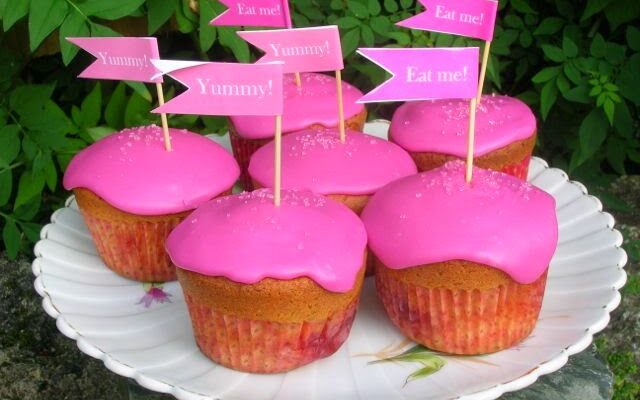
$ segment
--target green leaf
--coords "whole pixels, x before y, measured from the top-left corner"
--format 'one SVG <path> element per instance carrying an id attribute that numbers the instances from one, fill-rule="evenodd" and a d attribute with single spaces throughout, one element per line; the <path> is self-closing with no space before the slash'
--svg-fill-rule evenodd
<path id="1" fill-rule="evenodd" d="M 399 32 L 389 32 L 387 36 L 392 39 L 396 41 L 398 45 L 403 46 L 407 46 L 411 42 L 411 38 L 409 34 L 408 33 L 397 31 Z"/>
<path id="2" fill-rule="evenodd" d="M 149 117 L 149 113 L 151 109 L 151 103 L 145 99 L 138 94 L 134 93 L 129 100 L 126 107 L 124 117 L 124 122 L 126 127 L 135 126 L 143 124 L 147 119 Z"/>
<path id="3" fill-rule="evenodd" d="M 520 41 L 520 45 L 524 48 L 529 48 L 533 43 L 533 37 L 531 33 L 527 30 L 523 30 L 525 31 L 522 31 L 519 37 Z"/>
<path id="4" fill-rule="evenodd" d="M 555 103 L 557 99 L 558 94 L 558 90 L 556 82 L 552 80 L 546 83 L 541 92 L 541 97 L 540 102 L 541 112 L 543 120 L 547 120 L 546 119 L 551 109 Z"/>
<path id="5" fill-rule="evenodd" d="M 16 258 L 18 254 L 20 248 L 20 244 L 21 238 L 20 232 L 17 227 L 14 220 L 10 219 L 5 219 L 5 225 L 2 234 L 3 240 L 8 258 L 12 260 Z"/>
<path id="6" fill-rule="evenodd" d="M 79 47 L 66 40 L 67 37 L 85 37 L 90 35 L 90 31 L 89 26 L 83 16 L 79 12 L 72 10 L 65 19 L 59 31 L 59 42 L 64 65 L 68 65 L 73 59 L 79 51 Z"/>
<path id="7" fill-rule="evenodd" d="M 615 108 L 615 104 L 610 98 L 606 98 L 604 101 L 603 106 L 604 111 L 611 126 L 613 126 L 614 122 Z"/>
<path id="8" fill-rule="evenodd" d="M 369 15 L 369 11 L 366 5 L 365 5 L 357 0 L 347 0 L 347 4 L 348 8 L 357 18 L 362 19 L 366 19 Z"/>
<path id="9" fill-rule="evenodd" d="M 537 83 L 543 83 L 548 81 L 556 77 L 560 73 L 561 67 L 559 66 L 554 66 L 552 67 L 546 67 L 531 78 L 532 82 Z"/>
<path id="10" fill-rule="evenodd" d="M 22 117 L 21 122 L 23 126 L 39 134 L 50 139 L 49 143 L 53 149 L 60 140 L 64 140 L 63 136 L 74 130 L 74 125 L 64 112 L 54 101 L 45 99 L 45 104 L 38 110 L 39 112 L 28 117 Z"/>
<path id="11" fill-rule="evenodd" d="M 563 44 L 562 49 L 567 57 L 569 58 L 573 58 L 577 56 L 578 54 L 578 49 L 577 45 L 568 37 L 567 36 L 563 37 Z"/>
<path id="12" fill-rule="evenodd" d="M 613 2 L 610 6 L 605 9 L 605 15 L 610 25 L 611 31 L 614 31 L 620 26 L 636 19 L 640 16 L 640 2 L 634 1 L 623 1 L 619 0 Z"/>
<path id="13" fill-rule="evenodd" d="M 614 128 L 617 133 L 621 136 L 629 139 L 633 139 L 634 129 L 634 123 L 629 110 L 627 106 L 626 102 L 620 102 L 616 107 L 616 111 L 614 121 Z"/>
<path id="14" fill-rule="evenodd" d="M 406 378 L 405 385 L 412 381 L 428 376 L 438 371 L 445 365 L 445 361 L 439 357 L 435 357 L 434 359 L 427 363 L 421 368 L 412 373 Z"/>
<path id="15" fill-rule="evenodd" d="M 566 92 L 562 93 L 564 98 L 570 101 L 575 102 L 586 104 L 590 104 L 591 100 L 589 94 L 590 86 L 583 84 L 575 87 Z"/>
<path id="16" fill-rule="evenodd" d="M 349 29 L 354 28 L 360 26 L 361 22 L 361 21 L 354 17 L 348 16 L 344 17 L 343 17 L 336 20 L 335 23 L 339 28 L 344 29 Z"/>
<path id="17" fill-rule="evenodd" d="M 182 33 L 190 33 L 196 30 L 197 24 L 197 18 L 189 8 L 189 2 L 183 0 L 178 3 L 182 3 L 180 7 L 180 5 L 176 8 L 175 17 L 178 26 L 178 30 Z"/>
<path id="18" fill-rule="evenodd" d="M 594 37 L 591 43 L 590 50 L 591 55 L 597 58 L 601 58 L 605 56 L 607 46 L 606 42 L 601 34 L 597 33 Z"/>
<path id="19" fill-rule="evenodd" d="M 209 23 L 217 14 L 217 13 L 212 6 L 210 0 L 200 0 L 199 35 L 199 43 L 201 51 L 205 52 L 209 50 L 215 42 L 217 35 L 216 27 L 209 25 Z M 160 0 L 164 2 L 168 0 Z"/>
<path id="20" fill-rule="evenodd" d="M 407 9 L 414 5 L 414 1 L 416 0 L 400 0 L 400 4 L 402 9 Z"/>
<path id="21" fill-rule="evenodd" d="M 609 163 L 618 174 L 622 175 L 626 175 L 625 163 L 626 155 L 626 151 L 627 147 L 624 142 L 614 137 L 607 141 L 606 150 L 606 158 Z"/>
<path id="22" fill-rule="evenodd" d="M 30 0 L 19 0 L 17 1 L 13 0 L 11 6 L 7 5 L 2 16 L 3 25 L 3 29 L 6 33 L 16 22 L 26 16 L 29 10 L 30 6 Z"/>
<path id="23" fill-rule="evenodd" d="M 637 72 L 640 71 L 640 53 L 636 53 L 621 67 L 620 72 L 616 81 L 617 86 L 620 88 L 620 94 L 631 101 L 637 106 L 640 106 L 640 73 Z"/>
<path id="24" fill-rule="evenodd" d="M 18 209 L 21 206 L 26 204 L 41 194 L 44 187 L 44 177 L 40 174 L 36 174 L 31 171 L 24 171 L 20 176 L 17 195 L 14 206 L 14 210 Z"/>
<path id="25" fill-rule="evenodd" d="M 564 64 L 563 67 L 564 74 L 566 75 L 569 80 L 575 84 L 579 84 L 582 82 L 582 78 L 579 70 L 570 62 Z"/>
<path id="26" fill-rule="evenodd" d="M 390 13 L 394 13 L 398 11 L 398 5 L 395 0 L 384 0 L 384 9 Z"/>
<path id="27" fill-rule="evenodd" d="M 134 13 L 144 2 L 145 0 L 88 0 L 82 3 L 78 2 L 77 7 L 86 15 L 108 20 L 114 20 L 122 18 Z"/>
<path id="28" fill-rule="evenodd" d="M 120 129 L 124 127 L 124 112 L 127 99 L 126 100 L 125 83 L 119 82 L 111 96 L 110 100 L 109 100 L 105 109 L 105 121 L 111 128 Z"/>
<path id="29" fill-rule="evenodd" d="M 635 51 L 640 51 L 640 29 L 634 26 L 630 25 L 627 28 L 626 32 L 626 36 L 627 42 L 630 48 Z"/>
<path id="30" fill-rule="evenodd" d="M 57 184 L 58 176 L 57 170 L 50 151 L 43 154 L 43 171 L 47 187 L 53 192 L 55 192 Z"/>
<path id="31" fill-rule="evenodd" d="M 3 171 L 0 169 L 0 185 L 0 207 L 5 206 L 8 202 L 11 196 L 13 183 L 13 179 L 12 170 L 7 169 Z"/>
<path id="32" fill-rule="evenodd" d="M 98 82 L 89 94 L 83 101 L 80 108 L 81 116 L 81 122 L 80 126 L 84 128 L 92 127 L 98 124 L 101 116 L 102 92 L 100 82 Z"/>
<path id="33" fill-rule="evenodd" d="M 110 127 L 104 126 L 98 126 L 96 127 L 88 128 L 87 131 L 94 142 L 99 140 L 103 138 L 116 131 L 115 129 Z"/>
<path id="34" fill-rule="evenodd" d="M 350 55 L 355 51 L 358 46 L 360 38 L 360 28 L 356 28 L 349 31 L 342 36 L 341 40 L 343 57 L 347 58 L 346 57 Z"/>
<path id="35" fill-rule="evenodd" d="M 542 48 L 545 55 L 551 60 L 557 62 L 564 62 L 566 59 L 565 55 L 563 51 L 563 50 L 556 46 L 550 45 L 542 45 Z"/>
<path id="36" fill-rule="evenodd" d="M 91 35 L 93 37 L 117 37 L 121 36 L 121 34 L 104 25 L 99 24 L 95 23 L 91 23 L 90 25 Z"/>
<path id="37" fill-rule="evenodd" d="M 607 136 L 608 126 L 606 118 L 601 109 L 593 109 L 582 122 L 579 128 L 580 152 L 580 158 L 578 159 L 576 167 L 582 164 L 596 153 L 600 148 Z"/>
<path id="38" fill-rule="evenodd" d="M 42 42 L 57 28 L 64 22 L 68 7 L 66 0 L 31 0 L 30 7 L 28 25 L 29 31 L 30 51 L 35 51 Z"/>
<path id="39" fill-rule="evenodd" d="M 153 101 L 152 100 L 152 96 L 149 90 L 145 84 L 141 82 L 133 81 L 124 81 L 125 84 L 134 90 L 134 92 L 149 102 Z"/>
<path id="40" fill-rule="evenodd" d="M 383 16 L 378 16 L 370 19 L 369 21 L 371 29 L 376 33 L 382 36 L 386 36 L 391 26 L 391 23 L 387 17 Z"/>
<path id="41" fill-rule="evenodd" d="M 527 0 L 511 0 L 510 3 L 513 8 L 517 11 L 518 11 L 522 13 L 533 13 L 533 14 L 537 13 L 529 4 Z"/>
<path id="42" fill-rule="evenodd" d="M 362 24 L 364 25 L 361 25 L 361 36 L 362 40 L 367 47 L 373 47 L 375 39 L 374 34 L 370 27 L 367 25 Z"/>
<path id="43" fill-rule="evenodd" d="M 378 0 L 368 0 L 368 10 L 370 15 L 372 16 L 376 16 L 381 13 L 381 8 L 380 4 Z"/>
<path id="44" fill-rule="evenodd" d="M 588 0 L 581 18 L 581 21 L 583 21 L 603 10 L 605 8 L 613 1 L 611 0 Z"/>
<path id="45" fill-rule="evenodd" d="M 512 28 L 524 28 L 524 23 L 522 19 L 518 16 L 514 14 L 508 14 L 504 19 L 504 26 Z"/>
<path id="46" fill-rule="evenodd" d="M 19 125 L 6 125 L 0 129 L 0 170 L 3 164 L 7 166 L 13 162 L 19 154 L 20 148 L 20 138 L 18 134 L 20 130 Z"/>
<path id="47" fill-rule="evenodd" d="M 605 54 L 605 59 L 612 64 L 617 65 L 622 63 L 625 59 L 626 47 L 615 43 L 608 43 L 606 47 Z"/>
<path id="48" fill-rule="evenodd" d="M 148 23 L 148 34 L 152 35 L 169 20 L 176 10 L 177 4 L 177 0 L 147 0 L 147 5 L 148 13 L 147 11 Z M 203 0 L 200 3 L 201 11 L 202 13 L 203 5 L 208 2 Z"/>
<path id="49" fill-rule="evenodd" d="M 558 32 L 562 29 L 565 24 L 565 20 L 561 18 L 557 17 L 549 17 L 544 19 L 536 29 L 533 34 L 537 36 L 538 35 L 552 35 Z"/>
<path id="50" fill-rule="evenodd" d="M 563 74 L 559 74 L 557 77 L 556 82 L 558 88 L 561 93 L 563 93 L 569 90 L 570 90 L 570 84 L 568 80 Z"/>
<path id="51" fill-rule="evenodd" d="M 341 0 L 331 0 L 330 4 L 330 8 L 333 10 L 342 10 L 345 6 L 344 2 Z"/>
<path id="52" fill-rule="evenodd" d="M 247 42 L 240 38 L 236 33 L 236 29 L 227 27 L 217 27 L 218 32 L 221 44 L 226 47 L 231 49 L 236 59 L 241 62 L 250 62 L 250 54 Z"/>
<path id="53" fill-rule="evenodd" d="M 25 236 L 32 242 L 37 242 L 40 238 L 40 232 L 43 226 L 37 223 L 32 223 L 18 222 Z"/>
<path id="54" fill-rule="evenodd" d="M 10 95 L 9 104 L 11 109 L 19 114 L 22 118 L 28 118 L 37 113 L 40 113 L 46 102 L 51 96 L 54 89 L 54 85 L 23 85 L 16 87 Z"/>

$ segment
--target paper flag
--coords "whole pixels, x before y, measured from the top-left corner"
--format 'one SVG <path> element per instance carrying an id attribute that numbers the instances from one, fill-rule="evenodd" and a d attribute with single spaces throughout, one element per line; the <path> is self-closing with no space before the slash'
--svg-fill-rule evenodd
<path id="1" fill-rule="evenodd" d="M 493 0 L 418 0 L 427 9 L 419 14 L 397 23 L 396 25 L 407 28 L 447 33 L 481 39 L 487 41 L 492 41 L 498 2 Z"/>
<path id="2" fill-rule="evenodd" d="M 423 100 L 430 99 L 455 98 L 471 98 L 476 96 L 478 85 L 478 74 L 479 50 L 476 46 L 466 48 L 361 48 L 357 52 L 391 73 L 392 77 L 359 99 L 358 103 Z"/>
<path id="3" fill-rule="evenodd" d="M 280 61 L 284 63 L 284 73 L 303 72 L 314 72 L 342 70 L 343 62 L 339 31 L 337 26 L 325 26 L 321 27 L 277 30 L 247 31 L 237 32 L 240 37 L 266 53 L 257 63 Z"/>
<path id="4" fill-rule="evenodd" d="M 291 27 L 291 21 L 288 0 L 218 0 L 229 8 L 227 10 L 209 22 L 210 25 L 219 26 L 249 26 L 272 27 Z"/>
<path id="5" fill-rule="evenodd" d="M 156 76 L 158 71 L 150 61 L 159 58 L 159 52 L 156 38 L 152 37 L 98 37 L 94 38 L 65 38 L 70 42 L 78 46 L 96 57 L 95 61 L 78 76 L 84 78 L 118 80 L 125 80 L 160 83 L 162 82 L 162 76 Z"/>
<path id="6" fill-rule="evenodd" d="M 153 63 L 162 73 L 167 74 L 187 86 L 187 90 L 151 112 L 158 113 L 192 114 L 197 115 L 281 115 L 283 108 L 283 72 L 281 63 L 255 64 L 221 63 L 180 61 L 154 60 Z"/>

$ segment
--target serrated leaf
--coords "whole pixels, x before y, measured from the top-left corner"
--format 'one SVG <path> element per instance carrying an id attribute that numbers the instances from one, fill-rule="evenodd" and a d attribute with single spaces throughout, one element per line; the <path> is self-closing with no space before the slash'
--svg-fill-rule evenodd
<path id="1" fill-rule="evenodd" d="M 147 0 L 147 5 L 148 31 L 149 35 L 153 34 L 171 18 L 175 11 L 177 6 L 177 0 Z M 202 5 L 206 2 L 202 0 L 200 5 L 202 11 Z"/>
<path id="2" fill-rule="evenodd" d="M 3 25 L 3 29 L 6 33 L 15 23 L 27 15 L 30 7 L 30 0 L 20 0 L 16 1 L 14 0 L 11 5 L 6 7 L 2 16 Z"/>
<path id="3" fill-rule="evenodd" d="M 567 57 L 572 58 L 576 57 L 578 54 L 578 49 L 577 45 L 568 37 L 566 36 L 564 37 L 563 38 L 563 42 L 562 49 Z"/>
<path id="4" fill-rule="evenodd" d="M 566 57 L 563 51 L 563 50 L 556 46 L 550 45 L 542 45 L 543 53 L 544 51 L 545 56 L 551 60 L 557 62 L 564 62 L 566 59 Z"/>
<path id="5" fill-rule="evenodd" d="M 90 136 L 93 140 L 94 142 L 99 140 L 116 131 L 113 128 L 104 126 L 98 126 L 96 127 L 88 128 L 87 131 Z"/>
<path id="6" fill-rule="evenodd" d="M 549 17 L 544 19 L 536 29 L 533 34 L 537 36 L 538 35 L 552 35 L 558 32 L 562 29 L 565 24 L 565 20 L 561 18 L 557 17 Z"/>
<path id="7" fill-rule="evenodd" d="M 199 43 L 201 51 L 205 52 L 209 50 L 215 42 L 217 35 L 216 27 L 209 25 L 209 23 L 214 17 L 218 15 L 212 6 L 210 0 L 200 0 L 199 35 Z"/>
<path id="8" fill-rule="evenodd" d="M 71 10 L 62 24 L 59 31 L 59 41 L 63 62 L 66 66 L 70 63 L 79 51 L 79 47 L 74 45 L 65 39 L 68 37 L 84 37 L 90 35 L 90 30 L 85 18 L 80 13 L 75 10 Z"/>
<path id="9" fill-rule="evenodd" d="M 40 194 L 45 186 L 44 177 L 40 174 L 35 174 L 31 171 L 24 171 L 21 175 L 19 181 L 17 194 L 14 206 L 14 210 L 18 209 L 21 206 L 26 204 Z"/>
<path id="10" fill-rule="evenodd" d="M 29 18 L 28 22 L 30 49 L 33 53 L 41 43 L 57 28 L 63 23 L 69 6 L 65 0 L 31 0 L 30 5 Z"/>
<path id="11" fill-rule="evenodd" d="M 135 81 L 123 81 L 125 84 L 134 90 L 134 92 L 149 102 L 153 101 L 152 100 L 152 96 L 148 88 L 144 83 Z"/>
<path id="12" fill-rule="evenodd" d="M 20 241 L 21 237 L 20 232 L 17 227 L 14 220 L 10 219 L 5 219 L 5 223 L 2 234 L 4 246 L 5 246 L 7 257 L 12 260 L 16 258 L 18 254 L 20 247 Z"/>
<path id="13" fill-rule="evenodd" d="M 344 29 L 349 29 L 354 28 L 360 26 L 361 22 L 361 21 L 354 17 L 348 16 L 344 17 L 343 17 L 336 20 L 335 23 L 339 28 Z"/>
<path id="14" fill-rule="evenodd" d="M 11 124 L 13 125 L 6 125 L 0 129 L 0 164 L 4 164 L 8 166 L 10 164 L 15 160 L 19 153 L 20 149 L 20 136 L 19 138 L 20 126 Z"/>
<path id="15" fill-rule="evenodd" d="M 84 128 L 92 127 L 98 124 L 101 116 L 102 94 L 100 82 L 98 82 L 89 94 L 83 101 L 80 108 L 81 116 L 81 122 L 80 126 Z"/>
<path id="16" fill-rule="evenodd" d="M 4 170 L 0 169 L 0 207 L 5 206 L 8 202 L 11 196 L 12 191 L 13 187 L 13 175 L 12 170 L 8 169 Z"/>
<path id="17" fill-rule="evenodd" d="M 558 90 L 556 82 L 552 80 L 546 83 L 544 87 L 542 88 L 540 102 L 541 112 L 543 120 L 547 120 L 546 119 L 551 109 L 557 100 Z"/>
<path id="18" fill-rule="evenodd" d="M 105 109 L 105 121 L 111 128 L 120 129 L 124 127 L 124 112 L 127 100 L 126 97 L 125 84 L 121 81 L 114 90 L 109 100 Z"/>
<path id="19" fill-rule="evenodd" d="M 360 28 L 356 28 L 349 31 L 342 36 L 341 40 L 343 57 L 347 58 L 346 57 L 350 55 L 355 51 L 358 46 L 360 38 Z"/>
<path id="20" fill-rule="evenodd" d="M 611 0 L 588 0 L 581 18 L 581 21 L 583 21 L 603 10 L 605 8 L 613 1 Z"/>
<path id="21" fill-rule="evenodd" d="M 532 82 L 537 83 L 543 83 L 548 81 L 556 77 L 560 73 L 561 67 L 559 66 L 555 66 L 553 67 L 546 67 L 531 78 Z"/>
<path id="22" fill-rule="evenodd" d="M 77 7 L 86 15 L 108 20 L 114 20 L 128 16 L 133 13 L 143 4 L 145 0 L 88 0 L 82 3 L 78 2 Z"/>

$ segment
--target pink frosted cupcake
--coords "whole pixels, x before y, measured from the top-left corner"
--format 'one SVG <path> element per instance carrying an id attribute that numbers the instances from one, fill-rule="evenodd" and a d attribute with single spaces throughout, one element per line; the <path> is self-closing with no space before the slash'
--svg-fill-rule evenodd
<path id="1" fill-rule="evenodd" d="M 291 73 L 284 77 L 284 112 L 282 118 L 282 129 L 283 135 L 307 128 L 318 129 L 330 127 L 337 127 L 339 122 L 336 81 L 334 77 L 317 73 L 302 73 L 301 78 L 302 84 L 300 88 L 296 86 L 294 77 Z M 242 172 L 242 182 L 246 189 L 251 189 L 251 183 L 247 171 L 250 159 L 253 153 L 260 147 L 273 139 L 275 125 L 273 116 L 230 116 L 230 137 L 234 154 L 240 165 Z M 366 110 L 363 105 L 355 102 L 363 95 L 360 90 L 343 81 L 343 97 L 345 121 L 347 128 L 354 130 L 362 130 L 367 116 Z"/>
<path id="2" fill-rule="evenodd" d="M 239 167 L 231 155 L 220 146 L 203 136 L 184 130 L 170 129 L 173 151 L 167 152 L 164 147 L 162 128 L 155 126 L 145 126 L 124 130 L 105 137 L 77 154 L 72 160 L 64 175 L 64 187 L 68 190 L 73 190 L 81 212 L 95 243 L 100 256 L 108 267 L 120 275 L 135 280 L 157 282 L 176 279 L 175 267 L 171 263 L 164 249 L 165 240 L 170 231 L 198 205 L 219 195 L 229 193 L 239 174 Z"/>
<path id="3" fill-rule="evenodd" d="M 528 336 L 534 328 L 542 303 L 548 267 L 557 245 L 558 229 L 553 197 L 525 182 L 500 172 L 474 168 L 472 184 L 465 183 L 465 163 L 453 161 L 439 168 L 393 182 L 375 194 L 361 215 L 369 234 L 370 247 L 376 258 L 376 287 L 386 311 L 395 325 L 409 338 L 434 350 L 457 354 L 479 354 L 495 352 L 513 346 Z"/>
<path id="4" fill-rule="evenodd" d="M 390 140 L 407 150 L 414 159 L 420 171 L 427 171 L 438 167 L 449 161 L 456 159 L 465 159 L 467 151 L 467 137 L 469 118 L 469 100 L 433 100 L 431 101 L 408 102 L 399 107 L 393 117 L 390 129 Z M 477 166 L 507 173 L 526 181 L 529 163 L 536 140 L 536 119 L 530 108 L 518 99 L 506 96 L 485 95 L 477 109 L 476 120 L 474 161 Z"/>
<path id="5" fill-rule="evenodd" d="M 272 373 L 287 371 L 334 353 L 347 338 L 354 318 L 364 274 L 366 232 L 360 220 L 342 204 L 310 192 L 283 190 L 280 207 L 274 207 L 272 190 L 261 189 L 254 192 L 220 198 L 203 204 L 171 233 L 167 241 L 167 249 L 178 270 L 178 277 L 184 292 L 198 346 L 204 354 L 223 366 L 247 372 Z"/>

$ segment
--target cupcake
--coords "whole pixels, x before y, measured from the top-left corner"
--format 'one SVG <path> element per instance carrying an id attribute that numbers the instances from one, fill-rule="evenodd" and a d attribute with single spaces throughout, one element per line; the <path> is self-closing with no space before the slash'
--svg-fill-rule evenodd
<path id="1" fill-rule="evenodd" d="M 474 168 L 472 184 L 465 183 L 465 163 L 453 160 L 439 168 L 393 182 L 374 195 L 362 214 L 375 260 L 377 292 L 391 321 L 409 338 L 433 350 L 456 354 L 481 354 L 494 352 L 513 346 L 528 336 L 534 327 L 541 307 L 549 263 L 557 246 L 558 232 L 554 197 L 528 183 L 500 172 Z"/>
<path id="2" fill-rule="evenodd" d="M 106 265 L 115 272 L 127 278 L 142 281 L 160 282 L 176 279 L 175 267 L 171 263 L 164 249 L 164 243 L 170 231 L 198 205 L 220 195 L 229 193 L 239 174 L 239 167 L 231 155 L 219 145 L 200 135 L 184 130 L 170 129 L 173 151 L 165 151 L 162 128 L 155 126 L 144 126 L 124 130 L 105 137 L 80 152 L 73 158 L 64 175 L 64 188 L 73 191 L 82 215 L 93 238 L 99 254 Z"/>
<path id="3" fill-rule="evenodd" d="M 453 159 L 465 159 L 467 152 L 467 139 L 469 120 L 469 100 L 430 100 L 417 102 L 408 102 L 399 107 L 393 117 L 390 129 L 390 140 L 407 150 L 414 159 L 419 170 L 426 171 L 436 168 Z M 474 156 L 476 165 L 483 168 L 500 171 L 526 180 L 529 163 L 536 140 L 536 119 L 529 107 L 518 99 L 506 96 L 484 95 L 477 109 L 476 118 Z"/>
<path id="4" fill-rule="evenodd" d="M 293 74 L 286 75 L 283 82 L 284 110 L 282 117 L 282 135 L 307 128 L 319 129 L 325 127 L 337 127 L 339 123 L 336 81 L 334 77 L 317 73 L 301 73 L 301 87 L 297 87 Z M 251 189 L 251 182 L 247 172 L 251 155 L 260 147 L 273 139 L 275 125 L 274 118 L 270 116 L 230 116 L 230 137 L 234 155 L 240 165 L 242 173 L 241 180 L 246 189 Z M 355 102 L 362 96 L 362 92 L 344 81 L 342 86 L 345 122 L 346 127 L 355 130 L 362 130 L 367 114 L 364 106 Z"/>
<path id="5" fill-rule="evenodd" d="M 172 231 L 167 241 L 167 250 L 178 269 L 178 276 L 190 315 L 197 345 L 205 355 L 223 366 L 242 371 L 260 373 L 284 372 L 333 354 L 347 338 L 354 318 L 364 274 L 366 231 L 358 217 L 342 204 L 310 192 L 283 189 L 280 207 L 273 206 L 273 192 L 269 188 L 225 197 L 204 203 Z"/>
<path id="6" fill-rule="evenodd" d="M 335 127 L 318 131 L 307 129 L 290 134 L 282 138 L 282 188 L 306 189 L 327 196 L 343 203 L 359 215 L 372 194 L 390 182 L 417 172 L 415 164 L 407 152 L 398 146 L 382 139 L 351 130 L 346 131 L 345 144 L 340 141 L 339 132 Z M 254 187 L 273 187 L 274 179 L 274 141 L 258 149 L 252 157 L 248 169 Z"/>

